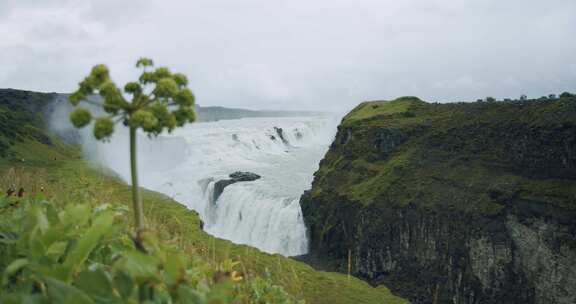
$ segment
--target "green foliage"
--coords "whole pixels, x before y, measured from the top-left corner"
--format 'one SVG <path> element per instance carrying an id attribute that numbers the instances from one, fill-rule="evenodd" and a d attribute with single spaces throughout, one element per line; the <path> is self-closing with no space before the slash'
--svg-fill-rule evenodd
<path id="1" fill-rule="evenodd" d="M 194 104 L 194 97 L 191 91 L 187 87 L 188 81 L 185 75 L 178 73 L 172 73 L 168 68 L 160 67 L 148 72 L 147 68 L 153 67 L 153 61 L 146 58 L 140 58 L 135 65 L 143 70 L 138 82 L 128 82 L 124 87 L 124 96 L 122 92 L 110 78 L 109 71 L 105 65 L 95 65 L 91 72 L 79 85 L 78 90 L 71 95 L 69 99 L 75 105 L 84 100 L 91 94 L 99 94 L 103 99 L 102 108 L 109 115 L 102 117 L 109 120 L 97 119 L 94 128 L 94 133 L 97 139 L 105 140 L 112 135 L 113 129 L 109 122 L 113 119 L 118 119 L 133 128 L 141 129 L 150 135 L 157 135 L 166 129 L 169 133 L 177 126 L 181 126 L 196 119 L 193 108 Z M 71 120 L 74 125 L 80 128 L 85 126 L 90 122 L 91 116 L 89 110 L 82 108 L 72 112 Z M 130 95 L 130 99 L 125 98 Z"/>
<path id="2" fill-rule="evenodd" d="M 390 101 L 372 101 L 364 102 L 359 105 L 343 118 L 343 125 L 352 125 L 357 122 L 360 121 L 379 119 L 384 117 L 388 118 L 403 117 L 414 117 L 412 111 L 419 106 L 425 104 L 423 101 L 416 97 L 407 96 L 409 97 L 403 97 Z"/>
<path id="3" fill-rule="evenodd" d="M 78 128 L 81 128 L 89 124 L 92 118 L 91 112 L 88 109 L 80 107 L 74 110 L 70 115 L 70 119 L 74 126 Z"/>
<path id="4" fill-rule="evenodd" d="M 145 58 L 140 58 L 137 62 L 136 66 L 139 67 L 144 67 L 151 66 L 153 65 L 153 61 L 151 59 Z"/>
<path id="5" fill-rule="evenodd" d="M 281 286 L 292 298 L 304 300 L 308 303 L 330 304 L 347 303 L 408 303 L 381 286 L 376 289 L 362 280 L 337 273 L 317 271 L 301 261 L 279 255 L 271 255 L 245 245 L 240 245 L 210 236 L 202 230 L 198 214 L 164 195 L 150 191 L 143 191 L 142 196 L 149 233 L 157 236 L 160 242 L 176 246 L 181 258 L 189 259 L 207 267 L 202 272 L 210 271 L 214 272 L 224 269 L 217 267 L 231 258 L 242 263 L 234 269 L 240 268 L 245 284 L 236 284 L 245 299 L 249 293 L 248 287 L 253 280 L 263 280 L 262 284 Z M 16 189 L 23 185 L 29 193 L 39 192 L 42 186 L 45 190 L 45 194 L 54 205 L 70 206 L 82 202 L 95 206 L 103 202 L 109 202 L 122 212 L 124 221 L 129 225 L 132 219 L 124 210 L 129 210 L 122 203 L 130 200 L 130 187 L 119 180 L 109 176 L 107 171 L 95 170 L 76 157 L 52 164 L 53 148 L 38 150 L 36 146 L 28 142 L 20 147 L 22 151 L 39 150 L 34 161 L 35 167 L 19 169 L 0 177 L 0 189 L 6 189 L 16 181 Z M 120 284 L 127 281 L 123 275 L 114 280 Z M 124 227 L 120 234 L 128 233 Z M 254 283 L 255 288 L 262 285 Z M 257 288 L 255 293 L 260 293 Z"/>
<path id="6" fill-rule="evenodd" d="M 373 201 L 376 197 L 378 195 L 393 187 L 402 174 L 402 171 L 408 166 L 412 151 L 403 152 L 405 153 L 400 153 L 391 157 L 386 161 L 380 161 L 372 163 L 367 162 L 363 159 L 359 159 L 353 162 L 353 171 L 362 171 L 373 172 L 372 176 L 353 180 L 349 186 L 349 192 L 347 195 L 364 203 Z"/>
<path id="7" fill-rule="evenodd" d="M 146 58 L 140 58 L 135 65 L 143 70 L 139 78 L 138 82 L 129 82 L 124 85 L 124 94 L 110 78 L 109 70 L 106 66 L 101 64 L 93 67 L 91 73 L 80 82 L 78 90 L 68 98 L 73 105 L 78 105 L 80 101 L 84 100 L 91 94 L 99 94 L 103 99 L 102 108 L 107 114 L 96 119 L 93 131 L 94 137 L 98 140 L 108 140 L 114 132 L 114 120 L 121 121 L 130 128 L 130 159 L 133 194 L 133 204 L 135 212 L 137 235 L 144 231 L 144 223 L 142 207 L 139 191 L 136 156 L 136 131 L 140 129 L 150 136 L 157 136 L 166 129 L 169 133 L 176 127 L 182 126 L 186 123 L 195 121 L 196 117 L 194 110 L 194 97 L 191 90 L 187 88 L 188 81 L 185 75 L 178 73 L 172 73 L 168 68 L 160 67 L 148 72 L 147 68 L 153 67 L 153 60 Z M 74 127 L 81 128 L 89 124 L 92 118 L 90 111 L 85 108 L 78 108 L 69 115 Z"/>
<path id="8" fill-rule="evenodd" d="M 114 125 L 111 119 L 106 117 L 99 117 L 101 118 L 97 118 L 94 127 L 94 135 L 96 139 L 101 140 L 109 138 L 112 134 L 114 129 Z"/>
<path id="9" fill-rule="evenodd" d="M 24 198 L 9 197 L 0 199 L 0 269 L 3 269 L 0 291 L 0 303 L 245 303 L 293 303 L 292 299 L 282 289 L 261 278 L 246 279 L 237 269 L 238 263 L 226 260 L 215 269 L 203 262 L 181 254 L 177 248 L 160 241 L 150 234 L 145 238 L 146 253 L 137 249 L 126 233 L 125 208 L 109 204 L 94 208 L 84 204 L 56 206 L 45 200 L 43 196 Z"/>
<path id="10" fill-rule="evenodd" d="M 142 110 L 139 110 L 134 113 L 130 122 L 130 126 L 136 128 L 141 128 L 145 130 L 146 131 L 148 131 L 154 128 L 159 122 L 159 120 L 154 116 L 154 112 L 147 110 L 140 109 Z M 161 108 L 164 109 L 164 107 Z"/>
<path id="11" fill-rule="evenodd" d="M 560 98 L 543 100 L 527 99 L 491 102 L 437 104 L 410 102 L 405 99 L 362 103 L 344 118 L 335 144 L 326 155 L 316 175 L 311 193 L 315 202 L 322 200 L 328 202 L 346 199 L 360 207 L 413 205 L 439 210 L 456 210 L 472 214 L 498 214 L 511 200 L 536 202 L 553 210 L 557 207 L 574 210 L 576 206 L 576 191 L 569 163 L 570 156 L 562 147 L 571 144 L 575 127 L 576 97 L 561 93 Z"/>

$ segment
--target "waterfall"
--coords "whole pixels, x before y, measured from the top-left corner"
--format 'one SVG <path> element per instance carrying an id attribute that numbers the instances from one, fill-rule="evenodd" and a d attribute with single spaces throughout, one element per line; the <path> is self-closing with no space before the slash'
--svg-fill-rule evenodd
<path id="1" fill-rule="evenodd" d="M 337 121 L 326 117 L 292 117 L 288 118 L 249 118 L 192 124 L 171 134 L 163 135 L 156 139 L 140 138 L 139 154 L 140 160 L 140 174 L 143 186 L 166 194 L 199 213 L 204 223 L 205 231 L 215 236 L 227 239 L 236 243 L 250 245 L 270 253 L 277 253 L 289 256 L 305 254 L 307 250 L 306 232 L 298 197 L 310 187 L 313 176 L 333 137 Z M 126 141 L 122 134 L 115 134 L 111 142 L 102 144 L 89 141 L 90 151 L 93 158 L 113 169 L 129 183 L 129 173 L 126 160 L 127 154 Z M 214 193 L 215 185 L 218 181 L 228 179 L 230 174 L 237 171 L 252 172 L 262 177 L 258 180 L 237 182 L 226 186 L 216 200 Z"/>
<path id="2" fill-rule="evenodd" d="M 227 188 L 217 201 L 208 205 L 209 216 L 205 217 L 206 221 L 205 230 L 210 234 L 230 240 L 236 243 L 249 244 L 269 253 L 279 253 L 289 256 L 301 255 L 307 253 L 307 246 L 306 231 L 298 198 L 286 197 L 275 197 L 260 190 L 258 185 L 238 185 Z M 213 187 L 208 189 L 213 190 Z"/>

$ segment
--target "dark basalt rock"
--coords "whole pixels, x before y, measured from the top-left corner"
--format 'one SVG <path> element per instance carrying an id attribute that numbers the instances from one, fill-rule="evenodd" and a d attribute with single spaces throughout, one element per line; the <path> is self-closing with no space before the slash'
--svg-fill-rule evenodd
<path id="1" fill-rule="evenodd" d="M 289 144 L 288 140 L 285 138 L 284 134 L 283 129 L 278 127 L 274 127 L 274 129 L 276 133 L 283 143 L 287 145 L 288 144 Z"/>
<path id="2" fill-rule="evenodd" d="M 225 179 L 217 181 L 214 186 L 212 201 L 215 203 L 226 187 L 232 184 L 239 182 L 245 182 L 252 181 L 262 178 L 259 175 L 251 172 L 245 172 L 237 171 L 229 175 L 230 179 Z"/>
<path id="3" fill-rule="evenodd" d="M 244 181 L 253 181 L 258 179 L 262 177 L 257 174 L 249 172 L 244 172 L 238 171 L 229 175 L 229 177 L 233 180 L 237 182 Z"/>
<path id="4" fill-rule="evenodd" d="M 294 133 L 297 139 L 300 140 L 303 138 L 303 133 L 298 129 L 294 129 L 294 132 L 296 133 Z"/>

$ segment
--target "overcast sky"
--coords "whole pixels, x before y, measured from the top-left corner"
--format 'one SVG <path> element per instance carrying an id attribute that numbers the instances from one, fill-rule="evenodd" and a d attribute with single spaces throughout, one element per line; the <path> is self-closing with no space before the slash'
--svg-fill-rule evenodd
<path id="1" fill-rule="evenodd" d="M 429 101 L 449 102 L 491 96 L 502 98 L 525 94 L 535 97 L 565 91 L 576 92 L 576 0 L 257 0 L 199 0 L 179 1 L 157 0 L 122 1 L 116 0 L 71 1 L 61 0 L 0 0 L 0 88 L 15 88 L 42 91 L 71 92 L 96 62 L 108 64 L 116 81 L 124 82 L 135 76 L 134 61 L 141 56 L 152 57 L 156 63 L 188 75 L 199 104 L 265 109 L 304 109 L 345 110 L 364 100 L 387 99 L 404 95 L 415 95 Z"/>

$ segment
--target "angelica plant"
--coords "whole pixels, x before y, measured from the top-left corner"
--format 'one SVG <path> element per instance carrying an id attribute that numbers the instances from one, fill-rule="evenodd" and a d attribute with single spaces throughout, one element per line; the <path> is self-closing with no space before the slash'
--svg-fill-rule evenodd
<path id="1" fill-rule="evenodd" d="M 136 67 L 143 69 L 138 81 L 129 82 L 125 84 L 122 90 L 111 80 L 109 70 L 105 65 L 101 64 L 94 66 L 89 74 L 79 83 L 79 87 L 69 98 L 70 102 L 77 107 L 70 115 L 70 119 L 75 127 L 82 128 L 90 124 L 93 119 L 93 134 L 96 139 L 102 141 L 109 140 L 114 131 L 116 124 L 121 122 L 129 129 L 131 178 L 132 182 L 132 196 L 136 235 L 138 240 L 145 227 L 143 211 L 139 190 L 136 147 L 137 143 L 137 130 L 139 129 L 150 136 L 156 136 L 165 130 L 169 132 L 176 128 L 195 121 L 194 103 L 195 99 L 193 93 L 188 87 L 188 81 L 185 75 L 178 73 L 172 73 L 168 68 L 162 67 L 155 68 L 152 59 L 142 58 L 136 62 Z M 77 105 L 93 94 L 99 94 L 102 98 L 102 102 L 96 104 L 102 108 L 105 114 L 95 118 L 90 109 Z"/>

